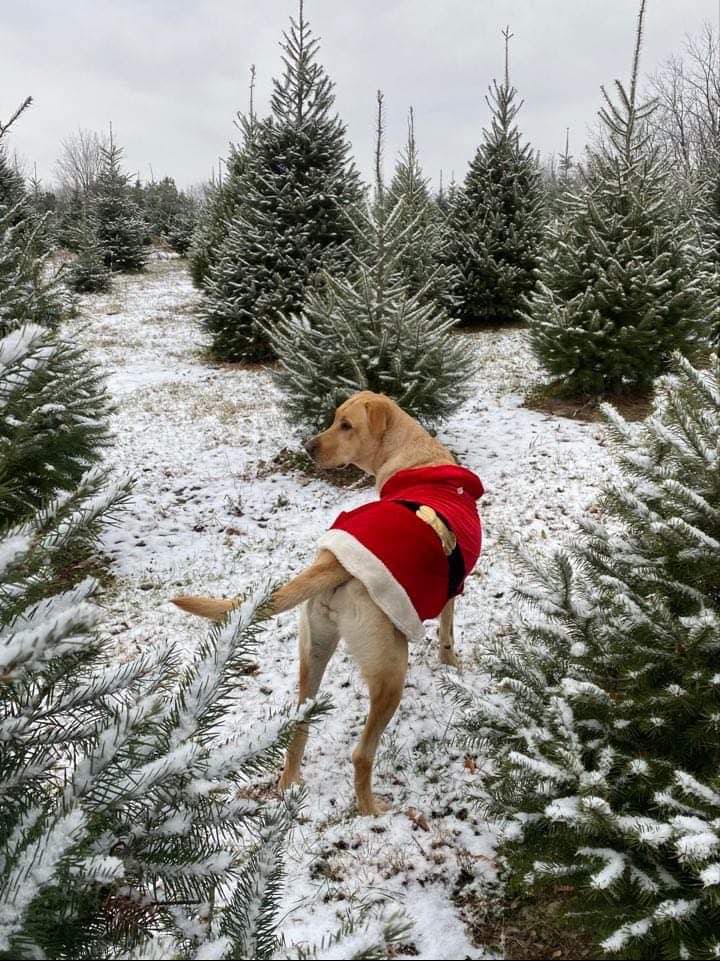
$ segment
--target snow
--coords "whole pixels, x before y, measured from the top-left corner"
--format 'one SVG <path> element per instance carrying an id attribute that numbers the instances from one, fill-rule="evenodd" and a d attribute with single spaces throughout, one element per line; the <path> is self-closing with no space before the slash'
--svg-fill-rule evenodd
<path id="1" fill-rule="evenodd" d="M 211 363 L 195 316 L 199 300 L 180 261 L 153 261 L 144 275 L 114 278 L 112 292 L 82 297 L 79 314 L 64 329 L 105 367 L 117 409 L 112 424 L 118 440 L 107 456 L 112 469 L 137 477 L 133 498 L 119 525 L 103 535 L 115 582 L 99 596 L 105 611 L 104 632 L 114 641 L 120 661 L 159 643 L 170 643 L 179 652 L 190 649 L 205 634 L 207 623 L 184 615 L 167 601 L 177 593 L 235 595 L 297 572 L 313 556 L 315 543 L 340 510 L 352 508 L 374 496 L 372 488 L 339 489 L 316 477 L 267 464 L 283 447 L 299 447 L 281 412 L 269 370 Z M 471 806 L 467 790 L 476 775 L 452 740 L 453 709 L 440 685 L 446 669 L 438 666 L 435 626 L 429 626 L 427 642 L 413 645 L 405 696 L 381 743 L 376 764 L 376 790 L 393 802 L 391 812 L 375 820 L 354 815 L 351 752 L 361 730 L 367 704 L 364 684 L 344 649 L 337 652 L 321 689 L 331 695 L 336 708 L 311 731 L 304 769 L 308 797 L 289 847 L 282 930 L 287 943 L 317 943 L 348 912 L 382 899 L 405 909 L 415 926 L 408 938 L 412 958 L 490 958 L 493 947 L 473 944 L 462 885 L 471 883 L 475 892 L 496 878 L 495 848 L 500 829 Z M 457 609 L 456 633 L 465 684 L 479 683 L 476 653 L 508 620 L 513 582 L 512 541 L 534 548 L 569 540 L 595 500 L 609 469 L 603 427 L 554 417 L 522 407 L 522 394 L 537 375 L 524 330 L 501 330 L 464 335 L 480 366 L 471 397 L 440 430 L 441 439 L 483 480 L 484 553 Z M 296 688 L 296 612 L 288 612 L 264 624 L 254 658 L 260 669 L 238 680 L 241 709 L 237 724 L 280 710 L 294 699 Z M 271 798 L 274 784 L 268 778 L 257 789 Z"/>

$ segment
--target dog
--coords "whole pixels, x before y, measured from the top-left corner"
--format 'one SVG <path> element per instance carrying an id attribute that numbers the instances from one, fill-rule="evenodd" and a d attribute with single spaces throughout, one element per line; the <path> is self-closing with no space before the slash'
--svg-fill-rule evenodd
<path id="1" fill-rule="evenodd" d="M 299 703 L 316 696 L 329 660 L 342 636 L 369 689 L 369 710 L 362 735 L 352 755 L 357 806 L 361 815 L 380 815 L 389 806 L 372 792 L 373 763 L 380 738 L 400 703 L 408 665 L 408 640 L 422 635 L 422 620 L 439 616 L 439 658 L 442 665 L 458 665 L 454 649 L 454 601 L 480 552 L 481 528 L 475 503 L 484 491 L 477 475 L 459 466 L 449 450 L 387 396 L 363 390 L 338 406 L 331 426 L 303 444 L 314 463 L 324 468 L 339 468 L 352 464 L 373 476 L 381 499 L 341 515 L 321 540 L 315 561 L 270 597 L 270 614 L 283 612 L 302 604 L 299 633 Z M 240 600 L 179 596 L 172 601 L 184 611 L 220 621 Z M 288 747 L 279 790 L 299 781 L 308 728 L 300 725 Z"/>

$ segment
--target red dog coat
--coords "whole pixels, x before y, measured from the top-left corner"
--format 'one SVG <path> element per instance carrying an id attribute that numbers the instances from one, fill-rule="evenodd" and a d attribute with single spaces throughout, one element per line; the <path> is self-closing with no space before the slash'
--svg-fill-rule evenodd
<path id="1" fill-rule="evenodd" d="M 380 499 L 339 515 L 328 532 L 320 540 L 320 546 L 332 552 L 347 571 L 363 583 L 371 597 L 401 632 L 411 639 L 423 638 L 422 620 L 438 617 L 449 597 L 449 562 L 437 532 L 401 502 L 432 507 L 455 535 L 466 575 L 471 571 L 478 559 L 481 547 L 481 527 L 476 502 L 483 493 L 483 486 L 478 476 L 469 470 L 454 464 L 401 470 L 390 477 L 380 492 Z M 462 593 L 462 579 L 452 594 Z"/>

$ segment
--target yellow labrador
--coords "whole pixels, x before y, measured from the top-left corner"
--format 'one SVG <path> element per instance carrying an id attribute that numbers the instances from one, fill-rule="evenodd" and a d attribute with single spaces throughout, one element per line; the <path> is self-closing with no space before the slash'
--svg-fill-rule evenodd
<path id="1" fill-rule="evenodd" d="M 271 611 L 276 614 L 302 604 L 299 637 L 299 703 L 316 696 L 328 662 L 342 636 L 360 669 L 369 689 L 370 707 L 361 739 L 352 754 L 358 810 L 363 814 L 377 815 L 388 808 L 372 791 L 372 767 L 380 738 L 400 702 L 405 680 L 408 656 L 408 640 L 371 598 L 362 582 L 349 574 L 330 551 L 321 548 L 314 562 L 271 596 Z M 332 469 L 352 464 L 374 476 L 378 491 L 394 473 L 409 468 L 456 464 L 452 454 L 388 397 L 363 390 L 338 407 L 331 427 L 305 443 L 306 451 L 319 466 Z M 174 604 L 188 612 L 220 621 L 239 601 L 190 596 L 174 598 Z M 279 785 L 281 789 L 300 780 L 300 769 L 308 732 L 300 728 L 290 743 Z M 453 599 L 448 600 L 440 616 L 440 662 L 455 665 L 453 629 Z"/>

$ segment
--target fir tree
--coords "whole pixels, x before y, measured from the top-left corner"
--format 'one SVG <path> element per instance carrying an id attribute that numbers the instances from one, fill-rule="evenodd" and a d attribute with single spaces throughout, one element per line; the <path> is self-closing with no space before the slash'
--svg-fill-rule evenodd
<path id="1" fill-rule="evenodd" d="M 186 253 L 190 245 L 196 218 L 195 202 L 193 198 L 178 190 L 173 177 L 165 177 L 161 180 L 149 183 L 143 190 L 143 212 L 150 236 L 165 241 L 180 254 Z"/>
<path id="2" fill-rule="evenodd" d="M 76 245 L 80 239 L 77 232 L 78 225 L 88 217 L 89 205 L 88 195 L 84 193 L 77 187 L 73 187 L 60 192 L 56 218 L 56 236 L 58 245 L 76 253 Z"/>
<path id="3" fill-rule="evenodd" d="M 80 223 L 72 229 L 73 247 L 77 252 L 76 258 L 65 273 L 65 281 L 71 289 L 78 293 L 91 293 L 107 291 L 110 287 L 111 272 L 105 264 L 103 252 L 98 240 L 97 227 L 87 214 Z"/>
<path id="4" fill-rule="evenodd" d="M 92 203 L 92 214 L 97 226 L 98 241 L 103 251 L 105 265 L 114 271 L 132 271 L 141 270 L 145 263 L 144 237 L 146 228 L 137 204 L 131 199 L 128 175 L 121 168 L 122 150 L 114 141 L 111 130 L 108 144 L 100 146 L 102 165 Z"/>
<path id="5" fill-rule="evenodd" d="M 389 204 L 403 202 L 395 222 L 397 231 L 409 231 L 408 241 L 399 260 L 399 266 L 410 293 L 419 295 L 423 302 L 433 302 L 452 315 L 455 305 L 451 291 L 459 278 L 456 268 L 442 261 L 447 257 L 447 236 L 442 227 L 442 214 L 432 198 L 420 164 L 414 130 L 414 112 L 411 107 L 408 122 L 408 141 L 398 160 L 388 191 Z M 362 246 L 362 236 L 357 245 Z"/>
<path id="6" fill-rule="evenodd" d="M 187 256 L 192 244 L 197 222 L 197 203 L 193 197 L 180 193 L 180 202 L 175 212 L 171 218 L 164 234 L 164 238 L 172 249 L 181 256 Z"/>
<path id="7" fill-rule="evenodd" d="M 181 667 L 168 644 L 158 641 L 136 659 L 117 663 L 93 631 L 99 615 L 92 603 L 92 581 L 50 596 L 43 590 L 42 565 L 84 518 L 85 505 L 74 502 L 72 513 L 50 507 L 39 523 L 7 531 L 2 541 L 3 570 L 0 581 L 0 720 L 4 733 L 0 749 L 0 787 L 4 796 L 0 821 L 0 957 L 74 958 L 155 957 L 270 958 L 277 945 L 275 930 L 284 841 L 299 805 L 296 795 L 274 804 L 244 798 L 239 794 L 249 777 L 276 765 L 296 723 L 318 716 L 317 703 L 252 724 L 223 725 L 238 698 L 238 680 L 247 664 L 259 598 L 248 600 L 223 627 L 215 630 Z"/>
<path id="8" fill-rule="evenodd" d="M 686 223 L 679 219 L 669 192 L 669 164 L 651 140 L 647 122 L 654 109 L 654 103 L 638 103 L 638 77 L 644 9 L 643 1 L 638 24 L 629 92 L 621 82 L 616 82 L 617 104 L 603 88 L 605 103 L 600 115 L 604 133 L 603 142 L 592 150 L 577 193 L 568 193 L 562 203 L 563 215 L 549 230 L 547 247 L 539 272 L 539 283 L 527 310 L 534 350 L 545 368 L 570 393 L 600 395 L 646 388 L 665 369 L 674 350 L 691 355 L 712 331 L 718 316 L 718 301 L 707 278 L 707 267 Z"/>
<path id="9" fill-rule="evenodd" d="M 0 336 L 22 323 L 36 323 L 51 327 L 57 326 L 68 306 L 60 286 L 58 274 L 49 267 L 48 261 L 50 245 L 47 239 L 47 214 L 41 216 L 35 211 L 22 179 L 10 162 L 3 140 L 5 133 L 31 103 L 29 97 L 6 124 L 0 123 Z"/>
<path id="10" fill-rule="evenodd" d="M 25 325 L 17 328 L 4 338 L 0 352 L 0 399 L 5 413 L 0 423 L 0 524 L 19 519 L 51 497 L 73 489 L 88 470 L 97 463 L 109 441 L 107 422 L 111 406 L 100 371 L 80 348 L 57 338 L 38 325 Z"/>
<path id="11" fill-rule="evenodd" d="M 491 810 L 507 821 L 506 850 L 513 888 L 561 886 L 572 895 L 566 912 L 596 936 L 605 952 L 622 957 L 711 958 L 720 949 L 720 426 L 720 360 L 713 358 L 709 372 L 696 370 L 678 354 L 678 374 L 660 381 L 653 415 L 640 427 L 626 424 L 609 406 L 605 410 L 619 471 L 605 493 L 602 521 L 584 520 L 574 546 L 546 558 L 528 559 L 517 590 L 527 612 L 510 636 L 500 637 L 482 659 L 494 682 L 488 691 L 460 692 L 467 708 L 465 731 L 474 747 L 488 748 L 493 769 L 485 784 Z"/>
<path id="12" fill-rule="evenodd" d="M 286 409 L 292 420 L 315 429 L 327 426 L 336 407 L 353 392 L 365 389 L 382 392 L 393 398 L 408 412 L 427 422 L 442 418 L 457 408 L 466 394 L 472 369 L 465 344 L 450 332 L 455 321 L 448 320 L 422 287 L 414 293 L 409 287 L 405 272 L 416 222 L 406 220 L 405 199 L 396 200 L 383 186 L 381 166 L 382 134 L 382 96 L 378 95 L 375 197 L 359 212 L 355 230 L 364 240 L 362 253 L 354 255 L 354 270 L 350 277 L 326 275 L 324 290 L 308 293 L 304 310 L 299 317 L 290 316 L 275 324 L 270 334 L 272 345 L 279 359 L 278 383 L 284 394 Z"/>
<path id="13" fill-rule="evenodd" d="M 297 797 L 275 806 L 238 798 L 237 789 L 251 774 L 275 764 L 296 723 L 318 715 L 318 704 L 307 704 L 297 713 L 229 730 L 225 720 L 246 662 L 258 600 L 250 600 L 231 622 L 214 632 L 181 667 L 168 644 L 159 642 L 135 660 L 118 661 L 95 634 L 94 582 L 68 583 L 68 562 L 94 547 L 100 527 L 112 519 L 128 495 L 128 483 L 110 485 L 104 472 L 92 469 L 71 486 L 58 453 L 65 430 L 104 430 L 79 403 L 65 415 L 61 358 L 67 356 L 41 328 L 24 325 L 0 340 L 0 423 L 14 432 L 13 441 L 0 444 L 0 795 L 0 958 L 45 957 L 60 959 L 134 957 L 269 957 L 276 946 L 274 913 L 282 874 L 281 847 L 297 806 Z M 25 488 L 42 471 L 48 497 L 33 507 L 37 489 L 20 498 L 16 479 Z M 92 396 L 95 372 L 77 363 L 72 374 Z M 41 423 L 54 413 L 59 421 L 45 430 Z M 227 899 L 222 910 L 212 904 L 221 893 Z M 75 443 L 75 468 L 81 464 Z"/>
<path id="14" fill-rule="evenodd" d="M 511 34 L 505 29 L 505 76 L 501 85 L 494 81 L 486 99 L 492 115 L 490 128 L 484 130 L 483 140 L 470 166 L 466 178 L 451 207 L 447 223 L 448 234 L 447 263 L 459 269 L 459 279 L 453 290 L 458 302 L 457 315 L 463 324 L 499 323 L 519 319 L 526 297 L 534 287 L 544 227 L 543 192 L 537 161 L 529 144 L 522 142 L 515 122 L 523 102 L 517 103 L 517 92 L 510 82 L 508 62 L 508 46 Z"/>
<path id="15" fill-rule="evenodd" d="M 272 117 L 256 124 L 252 148 L 238 185 L 240 202 L 210 269 L 203 320 L 212 337 L 214 353 L 227 360 L 261 360 L 273 356 L 268 334 L 282 315 L 296 313 L 302 306 L 305 294 L 321 269 L 333 270 L 347 264 L 351 227 L 344 210 L 359 200 L 359 177 L 348 157 L 349 147 L 342 122 L 332 111 L 334 100 L 333 85 L 316 59 L 319 41 L 312 37 L 300 0 L 298 20 L 291 19 L 290 31 L 284 34 L 284 76 L 273 82 Z"/>

